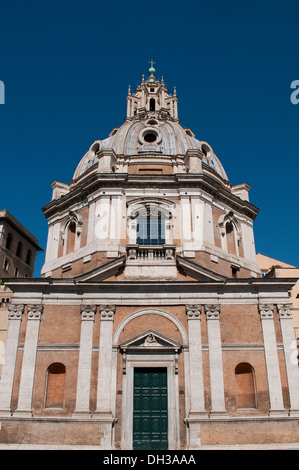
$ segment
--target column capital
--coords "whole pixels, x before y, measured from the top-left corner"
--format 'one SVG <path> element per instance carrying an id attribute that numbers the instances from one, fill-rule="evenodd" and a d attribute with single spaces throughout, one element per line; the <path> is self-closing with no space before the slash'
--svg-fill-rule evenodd
<path id="1" fill-rule="evenodd" d="M 207 319 L 212 320 L 219 320 L 221 307 L 218 305 L 212 304 L 214 305 L 206 305 L 204 306 Z"/>
<path id="2" fill-rule="evenodd" d="M 198 319 L 200 320 L 201 311 L 202 305 L 186 305 L 186 313 L 188 320 L 191 319 Z"/>
<path id="3" fill-rule="evenodd" d="M 277 307 L 278 312 L 280 320 L 281 319 L 292 319 L 292 311 L 293 305 L 291 304 L 278 304 Z"/>
<path id="4" fill-rule="evenodd" d="M 20 304 L 13 304 L 8 306 L 8 312 L 9 310 L 8 319 L 11 320 L 15 320 L 21 319 L 22 315 L 24 311 L 24 305 Z"/>
<path id="5" fill-rule="evenodd" d="M 31 304 L 27 306 L 28 310 L 28 319 L 37 320 L 37 319 L 40 320 L 42 312 L 43 312 L 43 305 Z"/>
<path id="6" fill-rule="evenodd" d="M 274 305 L 272 304 L 260 304 L 259 307 L 259 312 L 262 320 L 263 319 L 273 319 Z"/>
<path id="7" fill-rule="evenodd" d="M 89 320 L 94 320 L 94 318 L 96 311 L 96 305 L 81 305 L 80 307 L 81 319 L 82 321 Z"/>
<path id="8" fill-rule="evenodd" d="M 101 320 L 113 320 L 115 312 L 115 305 L 102 305 L 101 304 L 100 309 Z"/>

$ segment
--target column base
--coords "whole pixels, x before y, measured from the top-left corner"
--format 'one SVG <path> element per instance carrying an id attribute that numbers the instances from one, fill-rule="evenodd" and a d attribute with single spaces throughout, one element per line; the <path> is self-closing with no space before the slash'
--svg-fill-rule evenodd
<path id="1" fill-rule="evenodd" d="M 32 410 L 25 410 L 17 409 L 13 414 L 14 417 L 22 417 L 29 418 L 33 417 L 33 415 Z"/>
<path id="2" fill-rule="evenodd" d="M 91 418 L 92 416 L 90 411 L 80 410 L 75 410 L 72 415 L 73 418 L 83 418 L 81 419 Z"/>
<path id="3" fill-rule="evenodd" d="M 214 412 L 212 409 L 209 416 L 212 418 L 226 418 L 228 416 L 226 410 L 217 410 L 219 411 L 215 410 Z"/>
<path id="4" fill-rule="evenodd" d="M 107 450 L 108 449 L 113 449 L 113 443 L 112 445 L 113 437 L 113 428 L 117 421 L 117 419 L 113 417 L 112 413 L 104 411 L 97 410 L 93 413 L 92 418 L 100 421 L 101 428 L 102 432 L 102 436 L 100 445 L 103 449 Z"/>
<path id="5" fill-rule="evenodd" d="M 284 417 L 288 415 L 287 411 L 284 409 L 280 409 L 282 410 L 270 410 L 269 412 L 269 416 L 274 417 Z"/>
<path id="6" fill-rule="evenodd" d="M 117 421 L 117 419 L 113 417 L 111 411 L 104 411 L 96 410 L 92 415 L 93 418 L 98 419 L 105 422 L 115 424 Z"/>
<path id="7" fill-rule="evenodd" d="M 0 417 L 5 417 L 12 416 L 12 411 L 9 409 L 0 409 Z"/>
<path id="8" fill-rule="evenodd" d="M 184 420 L 188 423 L 190 421 L 196 421 L 200 419 L 208 418 L 208 413 L 204 410 L 200 411 L 190 411 L 189 413 L 189 417 Z"/>
<path id="9" fill-rule="evenodd" d="M 201 441 L 200 422 L 200 418 L 204 418 L 208 417 L 207 413 L 203 412 L 199 412 L 197 413 L 190 413 L 188 419 L 187 417 L 184 421 L 187 426 L 188 430 L 187 432 L 188 438 L 188 449 L 199 449 L 202 445 Z"/>
<path id="10" fill-rule="evenodd" d="M 299 410 L 295 409 L 291 409 L 289 413 L 289 416 L 292 417 L 299 417 Z"/>

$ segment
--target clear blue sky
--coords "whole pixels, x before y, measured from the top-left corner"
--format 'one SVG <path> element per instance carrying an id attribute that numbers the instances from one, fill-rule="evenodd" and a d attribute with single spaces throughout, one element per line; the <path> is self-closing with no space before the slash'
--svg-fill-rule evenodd
<path id="1" fill-rule="evenodd" d="M 126 111 L 126 95 L 129 83 L 133 90 L 148 69 L 150 58 L 156 62 L 157 78 L 162 75 L 171 93 L 176 85 L 179 99 L 179 116 L 184 127 L 190 127 L 198 139 L 208 141 L 221 161 L 232 184 L 247 182 L 251 186 L 250 201 L 261 209 L 255 223 L 256 251 L 299 267 L 298 235 L 299 231 L 298 211 L 299 107 L 290 103 L 291 82 L 299 78 L 299 2 L 274 0 L 226 1 L 177 0 L 158 2 L 123 1 L 105 2 L 91 0 L 13 1 L 1 3 L 0 22 L 0 78 L 5 84 L 5 105 L 0 105 L 1 209 L 6 208 L 38 238 L 42 247 L 46 248 L 47 224 L 41 209 L 51 198 L 51 184 L 54 180 L 69 183 L 77 164 L 94 140 L 106 138 L 113 128 L 122 124 Z M 44 254 L 38 254 L 36 266 L 37 277 L 44 261 Z"/>

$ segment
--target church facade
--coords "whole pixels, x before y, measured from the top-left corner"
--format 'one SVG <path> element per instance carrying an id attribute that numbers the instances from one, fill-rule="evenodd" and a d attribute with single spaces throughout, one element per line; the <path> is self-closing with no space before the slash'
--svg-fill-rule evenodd
<path id="1" fill-rule="evenodd" d="M 43 209 L 49 228 L 45 262 L 40 278 L 10 279 L 6 283 L 13 292 L 9 315 L 5 357 L 0 384 L 0 442 L 36 445 L 96 446 L 101 449 L 198 449 L 213 445 L 299 443 L 299 374 L 289 292 L 297 280 L 286 278 L 262 278 L 256 260 L 253 225 L 258 209 L 249 202 L 249 185 L 232 186 L 221 163 L 208 143 L 197 139 L 191 129 L 182 127 L 179 121 L 176 90 L 171 95 L 162 80 L 156 80 L 155 70 L 152 66 L 136 90 L 127 94 L 127 115 L 122 126 L 113 129 L 107 139 L 95 141 L 79 163 L 69 184 L 54 182 L 52 199 Z"/>

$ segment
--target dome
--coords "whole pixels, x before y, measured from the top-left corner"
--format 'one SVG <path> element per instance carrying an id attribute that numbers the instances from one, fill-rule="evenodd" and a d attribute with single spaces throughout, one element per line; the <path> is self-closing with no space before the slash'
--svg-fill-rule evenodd
<path id="1" fill-rule="evenodd" d="M 201 151 L 204 155 L 202 161 L 216 172 L 224 179 L 227 180 L 227 176 L 222 165 L 207 142 L 196 139 L 190 129 L 184 129 L 178 122 L 172 121 L 160 121 L 154 115 L 145 121 L 126 122 L 119 128 L 114 130 L 107 139 L 95 141 L 80 162 L 74 174 L 74 180 L 82 175 L 92 166 L 98 161 L 98 154 L 101 149 L 112 149 L 116 155 L 121 155 L 129 157 L 146 155 L 150 153 L 159 156 L 174 156 L 179 155 L 184 156 L 188 150 L 197 149 Z"/>
<path id="2" fill-rule="evenodd" d="M 189 150 L 199 150 L 202 155 L 202 162 L 219 175 L 222 179 L 227 181 L 227 177 L 223 167 L 210 146 L 207 142 L 198 140 L 190 129 L 186 129 L 181 126 L 177 113 L 177 99 L 176 90 L 171 96 L 163 81 L 159 82 L 151 74 L 148 80 L 142 80 L 142 84 L 136 88 L 135 93 L 131 94 L 130 86 L 127 97 L 127 116 L 122 126 L 114 129 L 106 139 L 95 141 L 81 160 L 74 174 L 73 180 L 79 178 L 96 163 L 102 150 L 112 150 L 116 157 L 120 156 L 128 159 L 138 157 L 139 161 L 144 157 L 144 163 L 154 157 L 163 159 L 179 156 L 183 158 Z"/>

